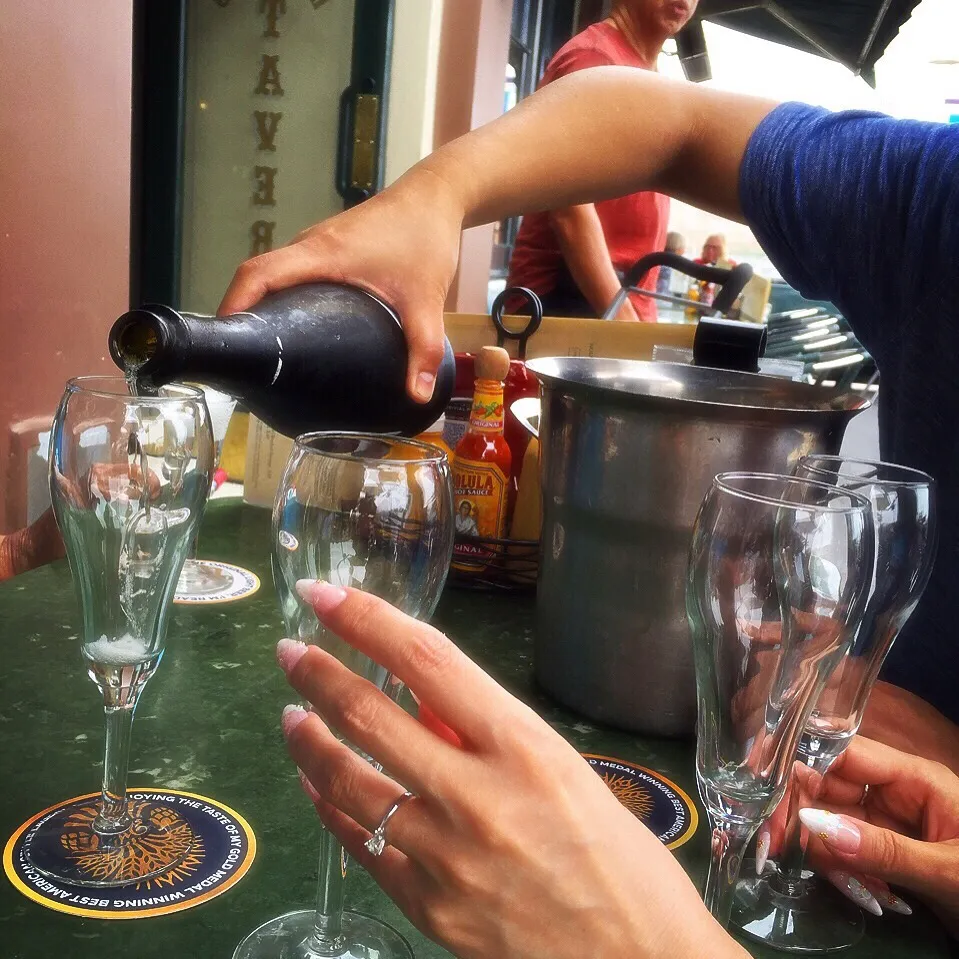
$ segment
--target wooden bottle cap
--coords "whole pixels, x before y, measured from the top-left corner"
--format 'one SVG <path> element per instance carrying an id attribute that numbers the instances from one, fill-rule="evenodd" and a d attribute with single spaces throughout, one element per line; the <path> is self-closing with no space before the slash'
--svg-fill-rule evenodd
<path id="1" fill-rule="evenodd" d="M 503 381 L 507 378 L 510 366 L 510 358 L 506 350 L 500 347 L 484 346 L 476 356 L 474 366 L 476 378 Z"/>

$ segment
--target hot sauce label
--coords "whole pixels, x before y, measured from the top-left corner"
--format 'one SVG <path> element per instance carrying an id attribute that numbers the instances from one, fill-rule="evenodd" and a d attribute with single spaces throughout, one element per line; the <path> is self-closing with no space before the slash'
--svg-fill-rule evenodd
<path id="1" fill-rule="evenodd" d="M 501 538 L 504 533 L 507 498 L 507 478 L 497 465 L 460 460 L 455 463 L 453 476 L 455 513 L 455 528 L 460 537 L 478 537 Z M 454 555 L 467 560 L 472 557 L 481 563 L 489 558 L 492 550 L 479 544 L 474 545 L 461 540 L 455 547 Z M 459 568 L 470 568 L 470 564 L 456 563 Z"/>
<path id="2" fill-rule="evenodd" d="M 474 395 L 470 416 L 470 428 L 484 432 L 502 432 L 504 428 L 505 409 L 504 404 L 503 389 L 500 384 L 499 388 L 487 391 L 478 389 Z"/>

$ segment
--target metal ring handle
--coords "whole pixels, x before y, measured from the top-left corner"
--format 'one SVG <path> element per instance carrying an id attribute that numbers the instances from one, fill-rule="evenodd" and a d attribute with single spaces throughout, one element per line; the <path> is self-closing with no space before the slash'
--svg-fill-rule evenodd
<path id="1" fill-rule="evenodd" d="M 527 343 L 530 337 L 536 333 L 542 323 L 543 311 L 541 300 L 535 292 L 525 287 L 507 287 L 494 300 L 491 310 L 491 319 L 497 331 L 497 345 L 502 347 L 506 339 L 519 340 L 519 358 L 525 360 Z M 531 310 L 531 317 L 529 323 L 520 331 L 509 330 L 503 323 L 503 318 L 506 302 L 514 296 L 522 296 L 528 303 Z"/>

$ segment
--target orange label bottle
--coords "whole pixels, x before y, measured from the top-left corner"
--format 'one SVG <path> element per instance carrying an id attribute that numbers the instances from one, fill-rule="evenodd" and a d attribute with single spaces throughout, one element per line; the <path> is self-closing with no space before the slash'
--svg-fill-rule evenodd
<path id="1" fill-rule="evenodd" d="M 474 571 L 482 570 L 494 554 L 501 551 L 491 544 L 481 542 L 471 543 L 470 539 L 499 539 L 505 535 L 511 456 L 510 448 L 504 437 L 505 416 L 504 399 L 504 382 L 509 371 L 509 355 L 499 347 L 483 347 L 475 362 L 476 377 L 469 425 L 467 431 L 454 450 L 453 475 L 456 540 L 453 565 L 457 570 Z"/>

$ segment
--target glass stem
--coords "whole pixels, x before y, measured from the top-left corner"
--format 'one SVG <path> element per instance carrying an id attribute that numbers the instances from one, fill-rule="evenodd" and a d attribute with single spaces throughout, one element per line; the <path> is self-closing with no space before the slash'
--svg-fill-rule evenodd
<path id="1" fill-rule="evenodd" d="M 704 902 L 712 915 L 724 929 L 728 926 L 744 851 L 759 825 L 723 822 L 715 822 L 712 834 L 712 852 L 704 896 Z"/>
<path id="2" fill-rule="evenodd" d="M 798 818 L 799 802 L 799 789 L 793 788 L 788 791 L 787 801 L 788 805 L 786 823 L 781 856 L 778 863 L 778 870 L 771 881 L 778 891 L 785 895 L 801 895 L 803 891 L 802 876 L 805 860 L 805 851 L 802 846 L 800 823 Z"/>
<path id="3" fill-rule="evenodd" d="M 119 705 L 108 702 L 104 704 L 106 736 L 100 809 L 94 823 L 95 832 L 102 835 L 114 835 L 124 831 L 130 824 L 126 798 L 126 787 L 132 726 L 138 695 L 138 691 L 126 702 Z"/>
<path id="4" fill-rule="evenodd" d="M 319 863 L 317 896 L 313 931 L 308 943 L 308 956 L 313 957 L 336 957 L 342 954 L 346 945 L 342 931 L 342 919 L 344 900 L 344 863 L 342 846 L 328 830 L 323 829 Z"/>
<path id="5" fill-rule="evenodd" d="M 778 862 L 778 870 L 769 882 L 780 894 L 788 896 L 800 896 L 806 893 L 806 882 L 803 875 L 805 864 L 806 853 L 801 841 L 801 824 L 798 816 L 800 805 L 800 790 L 792 787 L 788 792 L 788 808 L 781 856 Z M 807 765 L 818 773 L 818 785 L 813 794 L 802 797 L 803 801 L 815 803 L 821 787 L 822 780 L 835 758 L 817 755 L 812 753 L 804 757 Z"/>

